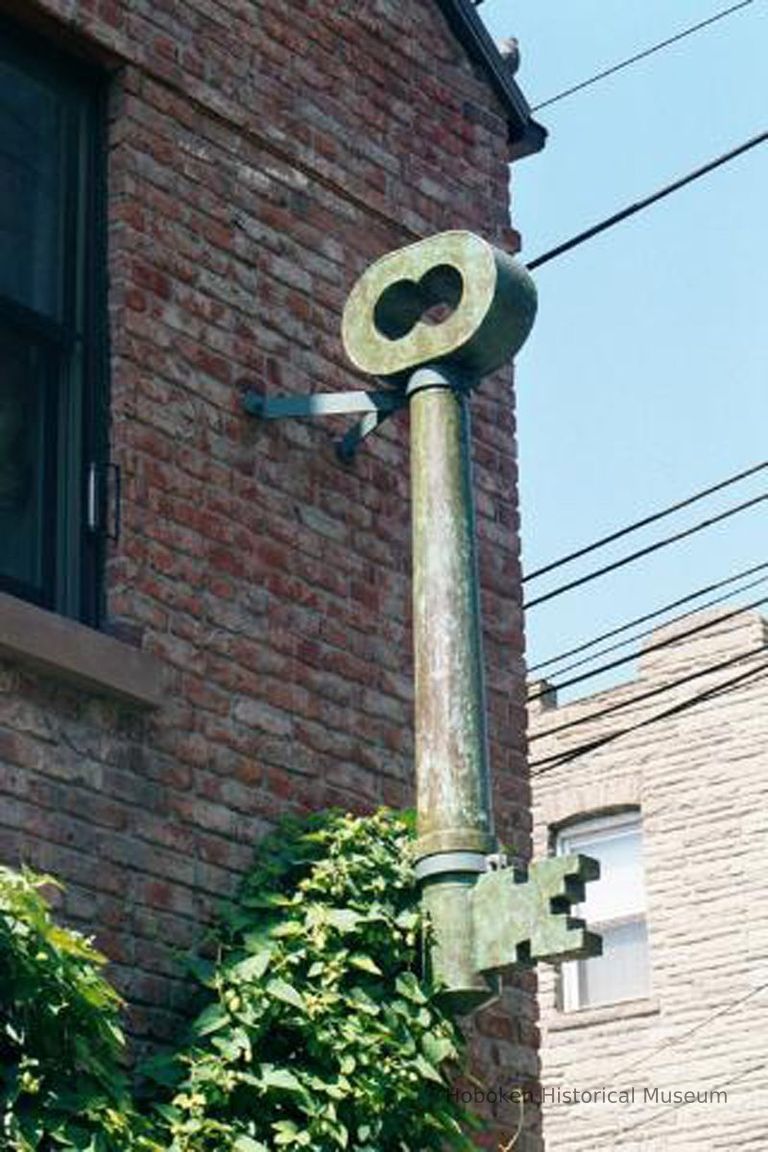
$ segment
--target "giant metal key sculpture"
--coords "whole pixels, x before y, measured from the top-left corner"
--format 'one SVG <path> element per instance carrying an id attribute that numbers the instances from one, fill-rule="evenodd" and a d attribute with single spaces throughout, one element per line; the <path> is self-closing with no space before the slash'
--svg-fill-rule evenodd
<path id="1" fill-rule="evenodd" d="M 527 873 L 501 866 L 493 826 L 485 722 L 485 702 L 469 435 L 468 397 L 484 376 L 499 368 L 523 345 L 537 311 L 535 287 L 525 268 L 472 233 L 454 230 L 404 248 L 378 259 L 359 279 L 346 302 L 342 328 L 346 352 L 357 368 L 383 381 L 386 391 L 271 398 L 248 394 L 245 408 L 264 419 L 350 412 L 366 413 L 358 426 L 340 442 L 340 455 L 350 459 L 361 440 L 398 408 L 410 405 L 417 800 L 418 813 L 417 872 L 434 931 L 432 969 L 460 1010 L 475 1008 L 492 994 L 489 979 L 514 964 L 599 954 L 601 941 L 570 915 L 571 905 L 583 899 L 584 882 L 598 877 L 598 864 L 583 856 L 555 857 L 532 863 Z M 440 322 L 430 323 L 425 313 L 438 304 L 452 311 Z"/>

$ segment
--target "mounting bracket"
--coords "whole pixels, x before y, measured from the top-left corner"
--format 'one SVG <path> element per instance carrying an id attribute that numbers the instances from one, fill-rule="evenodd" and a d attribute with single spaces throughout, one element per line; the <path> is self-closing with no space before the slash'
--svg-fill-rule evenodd
<path id="1" fill-rule="evenodd" d="M 336 444 L 337 456 L 344 462 L 351 461 L 363 440 L 377 429 L 392 414 L 406 406 L 407 400 L 404 390 L 370 391 L 355 390 L 344 392 L 301 395 L 265 396 L 253 391 L 247 392 L 242 403 L 246 412 L 260 419 L 269 420 L 288 418 L 310 418 L 352 414 L 363 416 Z"/>

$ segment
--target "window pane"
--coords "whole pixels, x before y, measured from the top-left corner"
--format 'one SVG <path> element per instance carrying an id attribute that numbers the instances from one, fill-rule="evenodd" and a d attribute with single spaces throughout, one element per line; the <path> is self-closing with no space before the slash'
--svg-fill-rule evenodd
<path id="1" fill-rule="evenodd" d="M 647 931 L 645 921 L 636 921 L 626 924 L 602 927 L 600 931 L 603 941 L 603 955 L 578 962 L 578 973 L 579 1006 L 583 1007 L 643 997 L 649 995 L 649 969 Z"/>
<path id="2" fill-rule="evenodd" d="M 600 861 L 601 879 L 586 885 L 584 902 L 574 910 L 603 940 L 603 956 L 564 964 L 562 970 L 563 1007 L 569 1010 L 647 996 L 650 982 L 647 932 L 644 915 L 645 900 L 640 813 L 636 812 L 588 819 L 563 831 L 558 838 L 558 852 L 563 853 L 583 853 Z"/>
<path id="3" fill-rule="evenodd" d="M 600 862 L 600 880 L 594 880 L 586 886 L 586 899 L 579 907 L 576 915 L 588 920 L 607 920 L 633 915 L 645 910 L 645 886 L 642 874 L 642 836 L 638 819 L 627 825 L 625 816 L 621 822 L 581 833 L 576 829 L 562 834 L 558 849 L 562 852 L 583 852 Z"/>
<path id="4" fill-rule="evenodd" d="M 604 829 L 603 831 L 580 834 L 576 832 L 563 836 L 562 851 L 583 853 L 600 861 L 601 874 L 599 879 L 586 885 L 586 898 L 576 914 L 591 922 L 627 916 L 645 910 L 645 899 L 641 848 L 641 831 L 638 825 Z"/>
<path id="5" fill-rule="evenodd" d="M 63 139 L 66 98 L 20 70 L 7 60 L 0 58 L 0 293 L 25 306 L 53 318 L 59 318 L 62 257 L 62 233 L 64 216 Z"/>
<path id="6" fill-rule="evenodd" d="M 52 501 L 45 478 L 50 474 L 53 449 L 48 381 L 49 373 L 45 355 L 41 349 L 0 327 L 0 586 L 44 603 L 46 599 L 46 582 L 50 574 L 53 540 L 51 531 L 46 530 L 46 514 L 52 512 Z"/>

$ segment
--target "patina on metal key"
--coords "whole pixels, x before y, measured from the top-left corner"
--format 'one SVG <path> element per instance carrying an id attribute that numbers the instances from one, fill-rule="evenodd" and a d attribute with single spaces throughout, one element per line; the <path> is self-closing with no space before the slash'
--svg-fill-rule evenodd
<path id="1" fill-rule="evenodd" d="M 469 399 L 484 377 L 501 367 L 520 349 L 531 329 L 536 313 L 536 288 L 526 268 L 473 233 L 452 230 L 387 254 L 368 268 L 355 284 L 344 309 L 341 334 L 351 363 L 383 384 L 381 391 L 278 398 L 246 397 L 247 410 L 266 418 L 346 412 L 364 412 L 363 420 L 340 443 L 340 455 L 350 459 L 363 439 L 399 408 L 410 407 L 417 824 L 416 871 L 433 930 L 431 968 L 458 1010 L 469 1011 L 494 994 L 497 975 L 513 965 L 599 954 L 600 940 L 571 915 L 572 905 L 583 900 L 585 882 L 598 877 L 599 865 L 583 855 L 545 859 L 524 870 L 504 867 L 494 831 L 486 731 L 486 713 L 470 443 Z"/>

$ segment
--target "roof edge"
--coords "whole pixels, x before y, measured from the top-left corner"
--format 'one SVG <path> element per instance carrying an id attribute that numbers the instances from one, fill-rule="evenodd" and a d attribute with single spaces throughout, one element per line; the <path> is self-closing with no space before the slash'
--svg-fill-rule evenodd
<path id="1" fill-rule="evenodd" d="M 454 33 L 466 49 L 471 58 L 484 68 L 493 87 L 506 109 L 508 117 L 511 159 L 515 160 L 542 150 L 547 139 L 547 130 L 532 118 L 531 110 L 521 90 L 509 72 L 493 40 L 470 0 L 437 0 L 438 5 Z"/>

